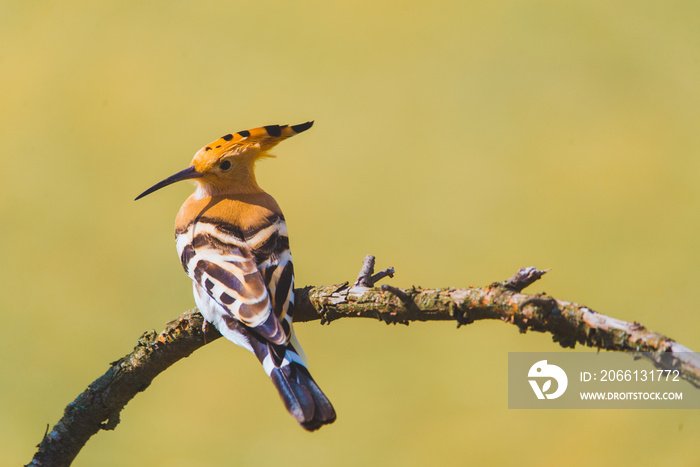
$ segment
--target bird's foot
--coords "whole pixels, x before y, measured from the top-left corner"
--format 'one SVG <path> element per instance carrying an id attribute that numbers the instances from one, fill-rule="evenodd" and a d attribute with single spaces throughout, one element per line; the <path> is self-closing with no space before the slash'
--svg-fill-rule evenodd
<path id="1" fill-rule="evenodd" d="M 207 333 L 209 332 L 210 326 L 210 324 L 206 319 L 203 321 L 202 330 L 204 338 L 204 342 L 206 345 L 207 341 Z"/>

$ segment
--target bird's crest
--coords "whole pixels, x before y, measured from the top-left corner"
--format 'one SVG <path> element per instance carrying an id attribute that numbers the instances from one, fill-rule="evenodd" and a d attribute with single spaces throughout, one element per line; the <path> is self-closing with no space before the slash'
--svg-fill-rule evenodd
<path id="1" fill-rule="evenodd" d="M 225 135 L 205 146 L 196 153 L 191 163 L 198 172 L 205 172 L 223 158 L 230 156 L 239 156 L 252 163 L 256 160 L 263 157 L 275 157 L 267 152 L 283 140 L 307 130 L 313 125 L 313 120 L 299 125 L 270 125 L 229 134 Z"/>

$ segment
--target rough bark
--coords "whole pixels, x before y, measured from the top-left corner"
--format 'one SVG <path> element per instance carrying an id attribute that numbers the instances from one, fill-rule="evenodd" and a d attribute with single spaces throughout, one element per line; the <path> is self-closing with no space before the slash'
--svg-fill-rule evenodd
<path id="1" fill-rule="evenodd" d="M 659 368 L 680 370 L 681 376 L 695 386 L 700 388 L 700 360 L 689 349 L 662 335 L 649 330 L 637 322 L 626 322 L 603 315 L 587 307 L 548 296 L 523 294 L 522 290 L 547 272 L 531 268 L 522 269 L 509 279 L 482 288 L 400 289 L 390 286 L 372 287 L 377 280 L 394 272 L 390 268 L 373 276 L 374 257 L 367 257 L 356 285 L 343 284 L 330 286 L 296 289 L 295 322 L 320 320 L 323 325 L 341 318 L 372 318 L 390 324 L 407 324 L 412 321 L 454 321 L 458 327 L 486 319 L 497 319 L 517 326 L 522 334 L 528 330 L 551 333 L 554 341 L 566 348 L 573 348 L 577 343 L 606 350 L 636 352 L 650 359 Z M 139 340 L 133 352 L 112 363 L 107 372 L 95 381 L 74 401 L 67 406 L 63 417 L 44 438 L 29 466 L 68 466 L 91 436 L 101 430 L 113 430 L 118 423 L 121 410 L 137 393 L 145 390 L 157 375 L 179 360 L 221 336 L 211 326 L 204 335 L 202 315 L 192 309 L 166 325 L 162 332 L 146 332 Z"/>

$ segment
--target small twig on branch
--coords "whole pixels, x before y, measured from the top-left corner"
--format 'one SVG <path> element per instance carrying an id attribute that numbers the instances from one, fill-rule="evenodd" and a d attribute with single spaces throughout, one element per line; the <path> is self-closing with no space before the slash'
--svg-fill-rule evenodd
<path id="1" fill-rule="evenodd" d="M 527 268 L 522 268 L 502 284 L 506 288 L 519 292 L 541 278 L 545 274 L 550 271 L 550 269 L 544 270 L 539 270 L 534 267 L 525 267 Z"/>
<path id="2" fill-rule="evenodd" d="M 495 319 L 516 325 L 521 332 L 532 331 L 552 333 L 552 339 L 563 347 L 573 348 L 577 343 L 606 350 L 637 352 L 648 358 L 659 368 L 679 370 L 680 376 L 700 388 L 700 359 L 687 348 L 664 336 L 648 330 L 641 324 L 622 321 L 598 313 L 584 306 L 543 295 L 530 295 L 521 293 L 523 289 L 537 280 L 546 272 L 532 268 L 523 268 L 507 281 L 494 283 L 484 288 L 449 289 L 402 289 L 386 286 L 379 289 L 357 284 L 351 287 L 346 284 L 295 289 L 295 322 L 320 320 L 327 323 L 343 318 L 373 318 L 389 323 L 406 323 L 413 321 L 455 321 L 458 326 L 486 319 Z M 205 341 L 202 329 L 203 317 L 195 310 L 186 312 L 168 325 L 160 334 L 152 331 L 143 335 L 132 353 L 113 363 L 107 372 L 95 381 L 73 402 L 67 406 L 63 417 L 43 439 L 30 465 L 37 466 L 68 466 L 89 438 L 98 431 L 115 429 L 121 410 L 137 393 L 146 389 L 157 375 L 179 360 L 221 336 L 211 326 Z M 371 281 L 375 257 L 367 256 L 360 276 Z"/>
<path id="3" fill-rule="evenodd" d="M 353 286 L 354 287 L 372 287 L 381 279 L 388 276 L 393 278 L 395 271 L 393 267 L 387 268 L 375 274 L 374 275 L 375 257 L 371 255 L 367 255 L 363 261 L 363 265 Z"/>
<path id="4" fill-rule="evenodd" d="M 383 278 L 389 276 L 387 277 L 393 278 L 394 276 L 395 270 L 393 267 L 389 267 L 371 276 L 370 280 L 373 286 L 380 280 Z"/>
<path id="5" fill-rule="evenodd" d="M 355 287 L 371 287 L 371 276 L 374 272 L 375 258 L 373 255 L 367 255 L 363 260 L 363 264 L 356 281 L 354 284 Z"/>

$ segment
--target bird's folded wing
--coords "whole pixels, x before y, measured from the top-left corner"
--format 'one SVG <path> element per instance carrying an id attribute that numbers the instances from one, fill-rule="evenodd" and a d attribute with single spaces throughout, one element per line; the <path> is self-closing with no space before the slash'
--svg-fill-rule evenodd
<path id="1" fill-rule="evenodd" d="M 288 337 L 280 322 L 272 311 L 272 303 L 264 280 L 256 265 L 255 258 L 249 248 L 243 243 L 234 244 L 225 242 L 217 236 L 205 233 L 199 233 L 194 237 L 187 269 L 188 273 L 224 311 L 245 325 L 258 336 L 275 345 L 285 344 Z"/>

